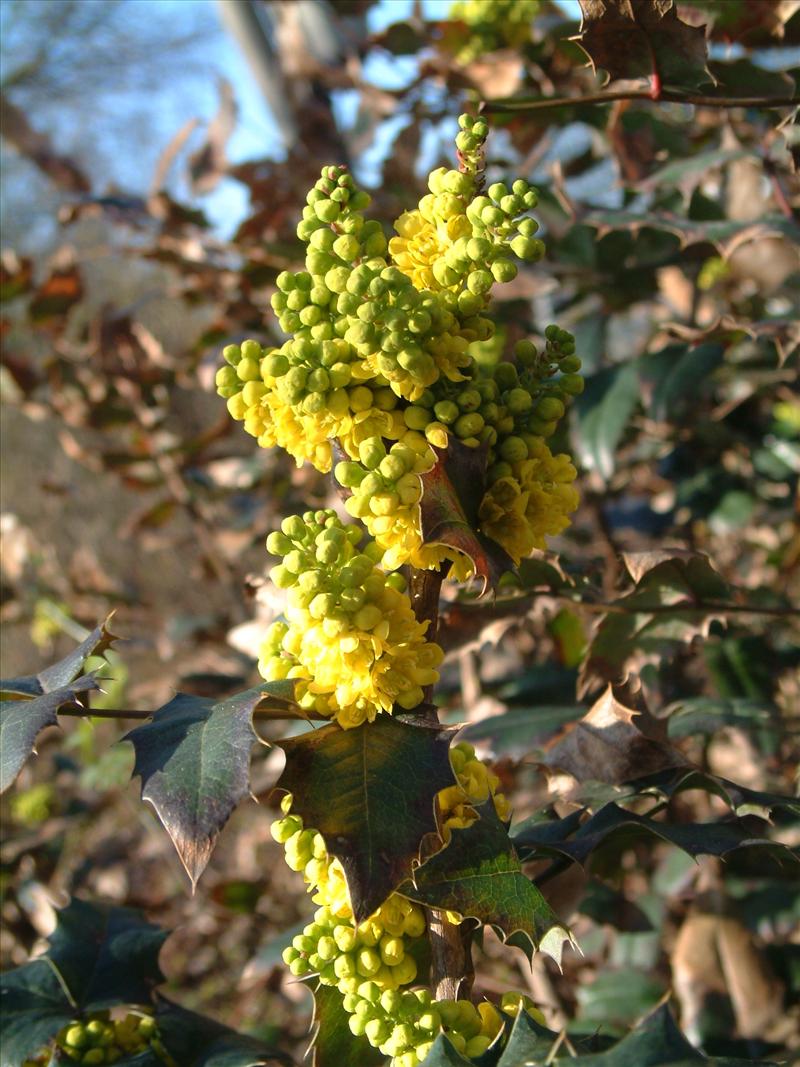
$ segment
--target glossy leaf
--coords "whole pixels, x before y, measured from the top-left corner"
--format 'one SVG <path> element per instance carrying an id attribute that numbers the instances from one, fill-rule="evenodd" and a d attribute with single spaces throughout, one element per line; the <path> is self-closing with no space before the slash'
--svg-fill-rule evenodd
<path id="1" fill-rule="evenodd" d="M 504 712 L 478 721 L 464 728 L 459 735 L 459 740 L 487 743 L 494 757 L 508 757 L 517 759 L 532 752 L 542 752 L 545 744 L 567 724 L 574 722 L 584 714 L 584 708 L 577 706 L 559 706 L 544 705 L 527 707 L 513 707 Z"/>
<path id="2" fill-rule="evenodd" d="M 474 1061 L 468 1058 L 458 1051 L 446 1035 L 441 1033 L 436 1038 L 428 1054 L 422 1062 L 419 1067 L 474 1067 Z"/>
<path id="3" fill-rule="evenodd" d="M 278 1064 L 289 1065 L 293 1062 L 290 1057 L 257 1038 L 235 1031 L 208 1017 L 197 1014 L 165 1000 L 160 1000 L 156 1015 L 162 1042 L 175 1063 L 189 1067 L 273 1067 Z"/>
<path id="4" fill-rule="evenodd" d="M 251 722 L 255 708 L 271 699 L 271 683 L 267 683 L 215 703 L 209 699 L 181 693 L 155 712 L 151 720 L 126 735 L 136 751 L 133 775 L 141 778 L 143 799 L 151 803 L 174 843 L 185 868 L 194 886 L 206 867 L 218 835 L 237 805 L 249 793 L 249 770 L 252 745 L 258 739 Z M 278 693 L 284 693 L 285 683 L 278 682 Z"/>
<path id="5" fill-rule="evenodd" d="M 520 862 L 505 827 L 498 817 L 492 799 L 474 807 L 479 817 L 469 827 L 452 829 L 450 843 L 414 871 L 411 883 L 404 883 L 400 891 L 408 897 L 433 908 L 457 912 L 465 918 L 473 918 L 498 930 L 506 940 L 512 939 L 530 955 L 539 948 L 559 960 L 564 941 L 570 941 L 570 936 L 539 891 L 522 872 Z"/>
<path id="6" fill-rule="evenodd" d="M 497 1067 L 519 1067 L 524 1064 L 539 1062 L 545 1063 L 559 1036 L 542 1025 L 524 1011 L 520 1011 L 514 1020 L 506 1045 L 497 1063 Z"/>
<path id="7" fill-rule="evenodd" d="M 615 470 L 617 448 L 624 434 L 639 398 L 639 385 L 636 370 L 632 363 L 603 370 L 586 379 L 586 390 L 575 402 L 572 423 L 573 441 L 577 460 L 584 469 L 596 471 L 607 482 Z"/>
<path id="8" fill-rule="evenodd" d="M 368 917 L 411 872 L 412 862 L 417 859 L 423 837 L 437 830 L 434 809 L 435 794 L 455 782 L 448 755 L 449 733 L 437 727 L 403 722 L 388 715 L 379 715 L 375 721 L 347 731 L 334 724 L 279 743 L 286 753 L 286 765 L 277 786 L 293 794 L 292 810 L 301 815 L 306 826 L 316 828 L 324 837 L 328 851 L 342 861 L 355 917 L 359 922 Z"/>

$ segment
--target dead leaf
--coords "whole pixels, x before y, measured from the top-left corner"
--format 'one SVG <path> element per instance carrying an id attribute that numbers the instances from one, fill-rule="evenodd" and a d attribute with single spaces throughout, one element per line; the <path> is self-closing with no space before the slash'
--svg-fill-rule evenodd
<path id="1" fill-rule="evenodd" d="M 639 717 L 639 712 L 620 704 L 609 685 L 605 692 L 581 720 L 568 726 L 548 746 L 543 763 L 554 770 L 566 772 L 579 782 L 595 781 L 616 785 L 671 767 L 681 766 L 686 763 L 684 757 L 664 741 L 645 736 L 634 720 Z"/>
<path id="2" fill-rule="evenodd" d="M 3 138 L 15 147 L 19 153 L 27 158 L 55 184 L 66 191 L 73 193 L 88 193 L 91 188 L 88 178 L 73 160 L 55 152 L 51 145 L 49 137 L 33 129 L 23 111 L 14 105 L 4 94 L 0 93 L 0 126 Z"/>
<path id="3" fill-rule="evenodd" d="M 211 192 L 217 185 L 226 172 L 227 168 L 226 145 L 235 127 L 237 115 L 237 106 L 232 86 L 226 79 L 222 78 L 218 81 L 219 107 L 217 112 L 208 127 L 204 144 L 190 156 L 188 162 L 190 187 L 194 195 L 202 195 Z"/>

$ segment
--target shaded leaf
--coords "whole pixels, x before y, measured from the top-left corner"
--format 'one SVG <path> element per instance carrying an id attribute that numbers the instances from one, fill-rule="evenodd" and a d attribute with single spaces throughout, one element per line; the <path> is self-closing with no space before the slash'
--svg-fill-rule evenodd
<path id="1" fill-rule="evenodd" d="M 162 1043 L 177 1065 L 189 1067 L 271 1067 L 275 1064 L 292 1065 L 290 1057 L 257 1038 L 237 1032 L 208 1017 L 197 1014 L 160 998 L 157 1008 L 156 1016 Z"/>
<path id="2" fill-rule="evenodd" d="M 345 1064 L 357 1064 L 361 1067 L 370 1067 L 385 1063 L 385 1057 L 363 1036 L 355 1037 L 349 1027 L 349 1015 L 344 1008 L 342 995 L 337 988 L 318 984 L 314 991 L 314 1005 L 312 1055 L 312 1067 L 338 1067 Z"/>
<path id="3" fill-rule="evenodd" d="M 506 941 L 511 939 L 530 956 L 539 948 L 560 961 L 563 942 L 572 939 L 539 891 L 522 872 L 520 863 L 506 828 L 497 815 L 493 800 L 474 806 L 479 818 L 466 828 L 453 828 L 448 844 L 413 872 L 412 881 L 403 884 L 399 889 L 405 896 L 433 908 L 458 912 L 466 919 L 473 918 L 498 930 Z"/>
<path id="4" fill-rule="evenodd" d="M 57 724 L 57 713 L 63 706 L 80 704 L 81 697 L 86 693 L 99 687 L 93 675 L 89 675 L 61 688 L 26 700 L 1 700 L 0 705 L 0 792 L 4 792 L 14 781 L 28 758 L 35 750 L 35 743 L 39 733 L 48 726 Z"/>
<path id="5" fill-rule="evenodd" d="M 724 778 L 709 774 L 692 767 L 672 767 L 638 779 L 632 783 L 638 792 L 653 792 L 667 799 L 679 793 L 693 789 L 700 789 L 718 795 L 736 814 L 759 813 L 766 818 L 774 807 L 800 814 L 800 797 L 779 794 L 751 789 L 732 782 Z"/>
<path id="6" fill-rule="evenodd" d="M 707 343 L 692 347 L 676 345 L 639 359 L 639 375 L 649 395 L 648 414 L 655 420 L 674 419 L 676 415 L 685 411 L 697 403 L 698 391 L 703 380 L 723 361 L 725 347 L 716 343 Z"/>
<path id="7" fill-rule="evenodd" d="M 584 469 L 597 471 L 604 480 L 609 480 L 616 467 L 615 452 L 624 434 L 639 398 L 639 385 L 635 367 L 631 363 L 603 370 L 587 378 L 585 391 L 575 402 L 571 426 L 576 457 Z"/>
<path id="8" fill-rule="evenodd" d="M 46 960 L 35 960 L 0 976 L 0 1067 L 17 1067 L 36 1054 L 53 1039 L 60 1029 L 75 1017 L 75 1009 L 68 999 L 56 972 Z"/>
<path id="9" fill-rule="evenodd" d="M 589 650 L 580 672 L 579 693 L 583 694 L 600 682 L 623 683 L 646 662 L 659 662 L 680 646 L 699 636 L 707 636 L 712 620 L 723 618 L 724 602 L 730 599 L 730 588 L 712 567 L 706 556 L 686 550 L 667 548 L 647 553 L 624 553 L 623 561 L 636 586 L 633 591 L 613 601 L 610 612 L 599 617 L 590 640 Z"/>
<path id="10" fill-rule="evenodd" d="M 49 939 L 48 958 L 57 969 L 77 1006 L 83 1011 L 97 1011 L 120 1004 L 135 1005 L 150 1005 L 153 991 L 162 979 L 157 956 L 168 934 L 145 920 L 138 910 L 74 899 L 66 907 L 58 911 L 56 929 Z"/>
<path id="11" fill-rule="evenodd" d="M 592 854 L 606 844 L 613 844 L 616 848 L 623 847 L 643 837 L 654 836 L 676 846 L 694 858 L 700 855 L 723 857 L 741 847 L 769 848 L 777 862 L 787 862 L 790 866 L 800 863 L 800 858 L 788 847 L 755 835 L 738 822 L 694 823 L 668 823 L 624 810 L 612 801 L 587 820 L 572 834 L 559 841 L 552 835 L 539 835 L 536 825 L 528 825 L 518 833 L 512 828 L 511 837 L 522 858 L 527 860 L 536 855 L 557 853 L 583 865 Z"/>
<path id="12" fill-rule="evenodd" d="M 755 222 L 751 220 L 727 219 L 697 220 L 665 211 L 638 212 L 621 210 L 617 211 L 594 211 L 582 218 L 582 223 L 597 228 L 599 238 L 618 230 L 636 233 L 645 228 L 669 233 L 679 237 L 682 247 L 706 243 L 716 245 L 724 257 L 730 243 L 735 240 L 737 247 L 749 240 L 760 240 L 769 236 L 791 236 L 797 232 L 791 221 L 782 216 L 766 216 Z"/>
<path id="13" fill-rule="evenodd" d="M 558 1035 L 540 1024 L 526 1012 L 520 1010 L 515 1019 L 507 1043 L 496 1067 L 521 1067 L 521 1065 L 536 1062 L 546 1062 L 551 1050 L 557 1041 Z"/>
<path id="14" fill-rule="evenodd" d="M 424 837 L 437 831 L 434 809 L 435 794 L 455 782 L 448 755 L 449 733 L 439 728 L 400 721 L 388 715 L 379 715 L 375 721 L 346 731 L 334 724 L 279 742 L 286 755 L 286 766 L 276 786 L 293 794 L 292 810 L 301 815 L 306 826 L 316 828 L 322 835 L 329 852 L 343 863 L 355 919 L 362 922 L 409 876 Z"/>
<path id="15" fill-rule="evenodd" d="M 662 741 L 643 734 L 634 721 L 639 713 L 619 703 L 610 686 L 578 723 L 567 726 L 562 734 L 546 750 L 540 762 L 548 767 L 569 773 L 579 782 L 592 780 L 612 784 L 620 784 L 640 775 L 669 767 L 685 765 L 686 761 L 680 753 Z"/>
<path id="16" fill-rule="evenodd" d="M 252 724 L 253 711 L 259 704 L 270 699 L 272 683 L 265 683 L 252 689 L 217 702 L 207 698 L 180 693 L 155 713 L 150 721 L 128 733 L 125 738 L 133 744 L 135 755 L 133 775 L 141 777 L 143 799 L 151 803 L 174 843 L 185 868 L 194 886 L 206 867 L 218 835 L 236 806 L 249 793 L 249 769 L 252 744 L 258 739 Z M 278 693 L 284 692 L 285 684 L 277 683 Z"/>
<path id="17" fill-rule="evenodd" d="M 593 67 L 605 69 L 612 79 L 653 78 L 662 87 L 693 89 L 714 82 L 707 66 L 707 51 L 704 27 L 691 26 L 681 20 L 672 0 L 579 0 L 582 14 L 581 32 L 575 39 L 586 53 Z"/>
<path id="18" fill-rule="evenodd" d="M 515 707 L 499 714 L 490 716 L 467 726 L 459 735 L 459 739 L 473 743 L 479 741 L 488 743 L 494 757 L 520 758 L 533 751 L 542 751 L 545 743 L 567 723 L 574 722 L 584 714 L 584 708 L 577 706 L 543 706 Z"/>
<path id="19" fill-rule="evenodd" d="M 484 492 L 487 448 L 467 448 L 451 434 L 447 450 L 435 449 L 437 457 L 434 467 L 421 476 L 423 492 L 420 505 L 422 534 L 424 542 L 445 544 L 458 550 L 472 560 L 476 575 L 483 580 L 484 586 L 494 589 L 504 573 L 515 570 L 513 561 L 499 544 L 479 532 L 478 509 Z"/>

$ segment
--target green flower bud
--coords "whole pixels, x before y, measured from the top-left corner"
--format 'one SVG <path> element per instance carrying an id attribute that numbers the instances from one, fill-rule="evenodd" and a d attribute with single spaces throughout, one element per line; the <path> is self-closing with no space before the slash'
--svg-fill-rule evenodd
<path id="1" fill-rule="evenodd" d="M 558 384 L 565 393 L 571 396 L 576 396 L 583 392 L 585 384 L 584 378 L 580 375 L 576 374 L 568 374 L 558 379 Z"/>
<path id="2" fill-rule="evenodd" d="M 517 276 L 517 268 L 513 261 L 502 258 L 494 261 L 491 265 L 491 272 L 496 281 L 500 283 L 506 283 L 511 281 Z"/>
<path id="3" fill-rule="evenodd" d="M 541 399 L 536 405 L 534 410 L 536 417 L 547 422 L 559 419 L 563 416 L 565 410 L 562 401 L 555 397 L 548 396 Z"/>
<path id="4" fill-rule="evenodd" d="M 499 444 L 499 452 L 503 459 L 510 463 L 520 462 L 528 458 L 528 449 L 523 439 L 517 436 L 508 436 Z"/>

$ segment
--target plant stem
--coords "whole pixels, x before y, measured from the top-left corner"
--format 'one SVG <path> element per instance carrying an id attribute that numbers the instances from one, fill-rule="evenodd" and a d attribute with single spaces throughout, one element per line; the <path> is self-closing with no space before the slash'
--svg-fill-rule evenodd
<path id="1" fill-rule="evenodd" d="M 439 1000 L 446 999 L 469 998 L 474 975 L 471 953 L 472 931 L 459 924 L 451 923 L 444 912 L 437 909 L 427 908 L 426 912 L 431 953 L 431 984 L 435 998 Z M 439 619 L 439 593 L 446 570 L 429 571 L 410 568 L 409 593 L 413 610 L 418 621 L 430 623 L 425 636 L 430 641 L 436 641 Z M 424 715 L 429 723 L 438 723 L 438 715 L 431 703 L 432 691 L 432 686 L 425 694 L 425 703 L 430 706 Z"/>
<path id="2" fill-rule="evenodd" d="M 650 89 L 593 93 L 578 97 L 518 97 L 484 101 L 481 106 L 481 111 L 488 114 L 544 110 L 558 107 L 588 104 L 602 104 L 623 100 L 640 100 L 652 103 L 672 102 L 715 108 L 754 107 L 775 108 L 800 104 L 800 97 L 723 97 L 683 94 L 664 88 L 655 99 Z"/>
<path id="3" fill-rule="evenodd" d="M 145 720 L 150 718 L 155 712 L 147 710 L 95 708 L 74 705 L 59 709 L 58 714 L 63 716 L 74 717 L 85 717 L 127 720 Z M 298 714 L 285 707 L 277 705 L 272 705 L 254 709 L 253 718 L 260 720 L 273 720 L 298 718 L 323 721 L 328 721 L 327 717 L 311 712 L 305 712 Z"/>

